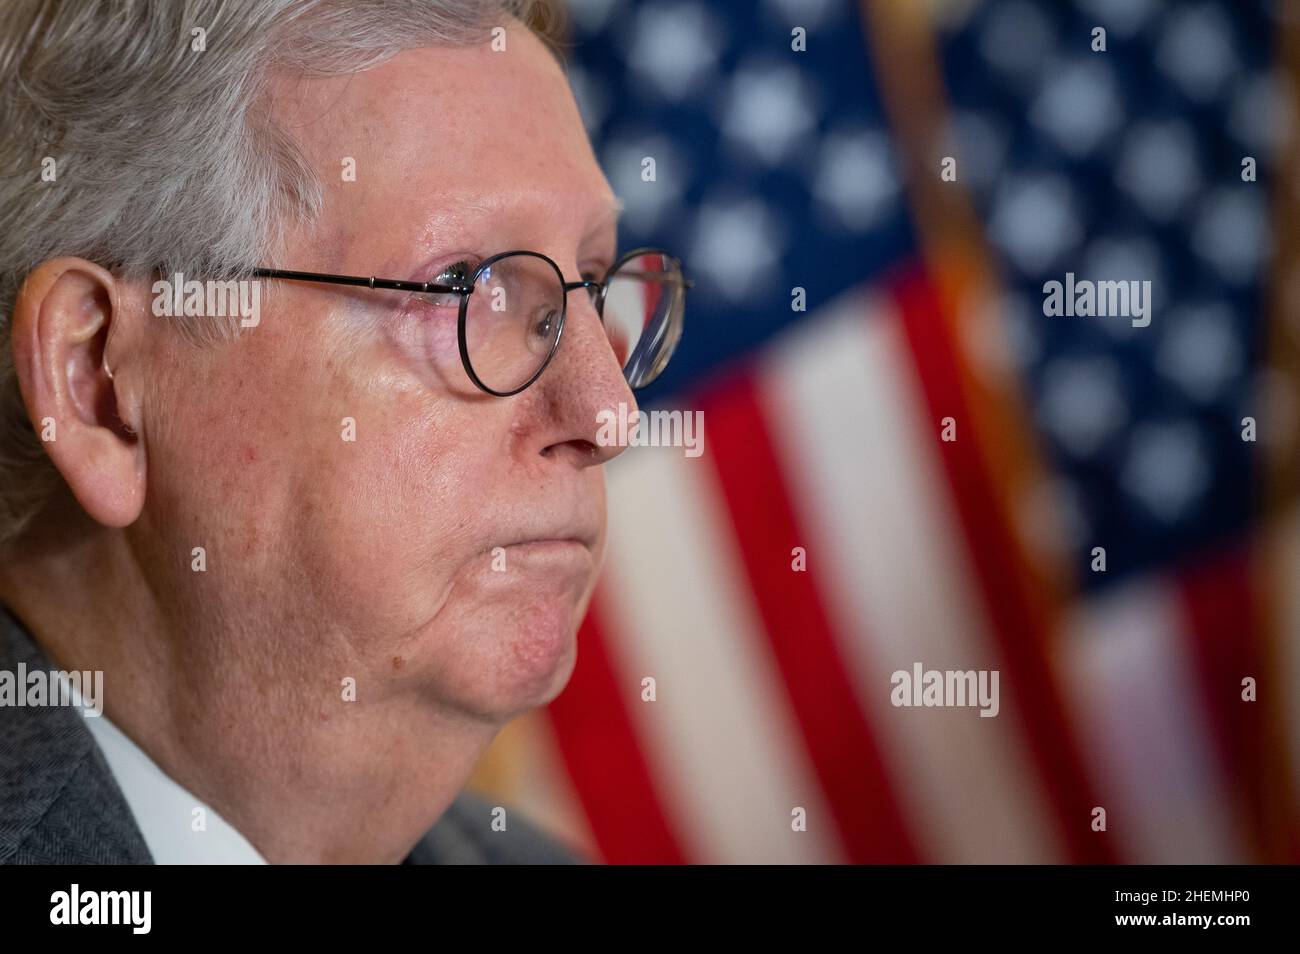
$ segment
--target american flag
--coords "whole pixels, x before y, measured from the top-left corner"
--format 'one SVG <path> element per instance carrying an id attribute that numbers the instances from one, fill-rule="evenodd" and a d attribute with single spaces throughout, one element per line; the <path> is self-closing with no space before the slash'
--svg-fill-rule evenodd
<path id="1" fill-rule="evenodd" d="M 631 448 L 608 467 L 610 527 L 607 560 L 568 689 L 549 707 L 506 728 L 474 779 L 605 862 L 1223 862 L 1300 860 L 1300 518 L 1297 514 L 1298 310 L 1300 183 L 1272 173 L 1300 167 L 1293 133 L 1300 22 L 1286 6 L 1249 1 L 857 2 L 850 0 L 570 0 L 570 76 L 601 164 L 625 205 L 622 243 L 674 249 L 694 280 L 681 349 L 641 405 L 704 411 L 704 455 L 663 447 Z M 1096 280 L 1151 280 L 1152 322 L 1043 315 L 1044 283 L 1069 273 Z M 994 719 L 963 708 L 900 708 L 891 703 L 891 673 L 925 669 L 999 671 L 1001 707 Z"/>

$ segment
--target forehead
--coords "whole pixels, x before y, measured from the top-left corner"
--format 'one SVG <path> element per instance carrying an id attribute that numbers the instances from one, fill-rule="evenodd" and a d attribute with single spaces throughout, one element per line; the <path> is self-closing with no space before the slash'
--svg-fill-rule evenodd
<path id="1" fill-rule="evenodd" d="M 564 74 L 544 45 L 522 25 L 509 26 L 504 51 L 496 52 L 487 43 L 470 48 L 441 47 L 406 50 L 372 70 L 341 77 L 282 79 L 275 88 L 272 112 L 303 150 L 324 187 L 326 207 L 322 230 L 347 245 L 356 240 L 360 221 L 370 222 L 371 242 L 376 219 L 382 232 L 403 232 L 406 245 L 471 222 L 498 221 L 508 214 L 519 228 L 575 229 L 578 233 L 609 219 L 615 197 L 597 163 Z"/>

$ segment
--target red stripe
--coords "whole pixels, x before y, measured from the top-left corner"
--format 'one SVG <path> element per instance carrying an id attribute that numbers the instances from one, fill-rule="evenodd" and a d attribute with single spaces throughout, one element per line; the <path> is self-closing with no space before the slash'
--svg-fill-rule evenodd
<path id="1" fill-rule="evenodd" d="M 752 592 L 811 760 L 830 807 L 848 859 L 855 863 L 915 862 L 916 855 L 874 739 L 838 653 L 834 632 L 814 578 L 818 554 L 810 553 L 807 572 L 792 571 L 792 549 L 798 545 L 811 550 L 809 537 L 797 523 L 783 470 L 762 413 L 755 383 L 746 371 L 712 389 L 700 402 L 708 432 L 709 458 L 715 466 Z"/>
<path id="2" fill-rule="evenodd" d="M 1244 548 L 1236 548 L 1199 563 L 1180 576 L 1180 591 L 1190 626 L 1200 683 L 1225 781 L 1234 798 L 1234 806 L 1250 827 L 1256 861 L 1296 861 L 1300 852 L 1291 806 L 1277 796 L 1290 790 L 1285 761 L 1271 758 L 1267 692 L 1276 692 L 1278 686 L 1269 679 L 1261 645 L 1262 633 L 1252 581 L 1250 557 Z M 1242 701 L 1242 678 L 1255 677 L 1258 702 Z"/>
<path id="3" fill-rule="evenodd" d="M 961 371 L 935 291 L 918 267 L 901 275 L 894 288 L 916 376 L 929 410 L 935 449 L 941 459 L 969 553 L 969 564 L 978 581 L 983 602 L 1003 652 L 1003 697 L 1013 701 L 1012 710 L 1022 718 L 1033 759 L 1058 817 L 1061 834 L 1077 863 L 1108 863 L 1116 860 L 1107 838 L 1090 830 L 1090 810 L 1098 804 L 1082 766 L 1044 651 L 1048 635 L 1026 589 L 1028 577 L 1014 565 L 1017 552 L 1011 531 L 1002 515 L 994 485 L 973 438 L 974 421 L 961 384 Z M 958 440 L 940 441 L 940 422 L 946 416 L 957 420 Z"/>
<path id="4" fill-rule="evenodd" d="M 625 700 L 638 698 L 639 686 L 621 684 L 611 663 L 601 623 L 600 589 L 578 633 L 578 656 L 573 675 L 563 692 L 548 707 L 561 753 L 604 861 L 613 864 L 683 864 L 685 859 L 654 786 Z"/>

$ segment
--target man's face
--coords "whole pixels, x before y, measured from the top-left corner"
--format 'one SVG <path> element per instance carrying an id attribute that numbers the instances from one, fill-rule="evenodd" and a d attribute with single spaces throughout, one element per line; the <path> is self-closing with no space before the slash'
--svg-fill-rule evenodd
<path id="1" fill-rule="evenodd" d="M 495 720 L 547 701 L 561 690 L 575 663 L 575 631 L 590 597 L 604 544 L 604 494 L 600 464 L 618 451 L 594 446 L 598 410 L 634 403 L 592 304 L 582 290 L 570 293 L 564 335 L 555 359 L 529 390 L 504 399 L 474 389 L 459 362 L 455 307 L 440 307 L 400 293 L 281 281 L 263 292 L 260 323 L 230 344 L 189 346 L 164 326 L 169 319 L 148 318 L 153 370 L 146 512 L 132 531 L 144 560 L 197 601 L 186 610 L 225 630 L 228 643 L 202 650 L 214 666 L 238 659 L 319 687 L 322 702 L 338 698 L 340 679 L 355 677 L 359 699 L 374 701 L 408 693 Z M 273 115 L 301 145 L 325 191 L 320 221 L 291 233 L 283 257 L 266 266 L 431 281 L 450 265 L 521 247 L 553 257 L 567 280 L 601 276 L 617 255 L 612 192 L 595 160 L 562 71 L 535 37 L 512 25 L 504 53 L 487 48 L 411 50 L 371 71 L 341 78 L 279 78 L 273 88 Z M 208 570 L 193 574 L 190 553 L 203 546 Z"/>

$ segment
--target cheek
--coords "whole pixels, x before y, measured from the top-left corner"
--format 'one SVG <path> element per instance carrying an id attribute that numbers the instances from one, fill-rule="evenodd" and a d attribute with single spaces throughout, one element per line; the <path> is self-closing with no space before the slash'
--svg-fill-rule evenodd
<path id="1" fill-rule="evenodd" d="M 458 561 L 465 559 L 470 537 L 462 508 L 456 502 L 466 499 L 465 488 L 487 482 L 473 473 L 472 460 L 450 445 L 430 446 L 423 435 L 397 423 L 404 418 L 398 410 L 357 409 L 354 414 L 340 414 L 333 437 L 312 449 L 312 465 L 299 475 L 296 539 L 306 541 L 306 557 L 317 580 L 317 596 L 355 624 L 355 631 L 406 630 L 419 624 L 443 596 Z"/>
<path id="2" fill-rule="evenodd" d="M 459 349 L 458 310 L 453 307 L 435 307 L 414 302 L 385 322 L 385 341 L 412 377 L 431 393 L 452 397 L 477 398 L 481 395 L 465 372 Z"/>

